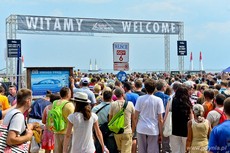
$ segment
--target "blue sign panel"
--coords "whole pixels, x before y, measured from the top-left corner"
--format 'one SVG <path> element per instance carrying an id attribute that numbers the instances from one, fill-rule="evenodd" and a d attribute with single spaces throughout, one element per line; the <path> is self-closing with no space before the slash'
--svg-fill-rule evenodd
<path id="1" fill-rule="evenodd" d="M 46 95 L 46 91 L 49 90 L 53 93 L 56 93 L 61 91 L 59 90 L 63 87 L 69 87 L 69 76 L 70 74 L 68 70 L 56 70 L 52 71 L 46 70 L 32 70 L 31 73 L 31 87 L 33 94 L 34 97 L 39 96 L 44 96 Z"/>
<path id="2" fill-rule="evenodd" d="M 117 73 L 117 79 L 121 82 L 126 80 L 127 76 L 127 74 L 123 71 L 121 71 Z"/>
<path id="3" fill-rule="evenodd" d="M 180 56 L 186 56 L 187 54 L 187 42 L 185 41 L 177 41 L 177 52 L 178 50 L 177 55 Z"/>
<path id="4" fill-rule="evenodd" d="M 21 40 L 15 39 L 8 39 L 7 41 L 7 45 L 8 57 L 13 57 L 17 58 L 17 57 L 21 57 Z M 19 56 L 18 55 L 19 52 Z"/>

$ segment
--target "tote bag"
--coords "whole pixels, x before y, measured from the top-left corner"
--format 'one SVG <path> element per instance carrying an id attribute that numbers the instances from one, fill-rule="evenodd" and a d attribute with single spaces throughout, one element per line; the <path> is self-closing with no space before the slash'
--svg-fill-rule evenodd
<path id="1" fill-rule="evenodd" d="M 11 146 L 7 145 L 6 141 L 7 139 L 8 134 L 11 121 L 16 114 L 21 113 L 19 112 L 18 112 L 14 114 L 11 118 L 9 122 L 9 125 L 8 126 L 2 125 L 0 125 L 0 153 L 27 153 L 28 151 L 28 143 L 24 143 L 19 145 L 15 145 Z"/>
<path id="2" fill-rule="evenodd" d="M 167 117 L 163 126 L 163 133 L 164 137 L 168 137 L 168 136 L 172 135 L 172 113 L 173 112 L 169 111 Z"/>
<path id="3" fill-rule="evenodd" d="M 169 111 L 164 124 L 163 127 L 163 136 L 166 137 L 173 135 L 172 134 L 172 109 L 171 111 L 172 107 L 172 100 L 168 101 L 170 102 L 170 106 Z"/>

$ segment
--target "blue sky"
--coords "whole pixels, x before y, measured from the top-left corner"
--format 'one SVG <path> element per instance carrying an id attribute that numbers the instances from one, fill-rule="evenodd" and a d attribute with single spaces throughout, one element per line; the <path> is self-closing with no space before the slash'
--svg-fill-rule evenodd
<path id="1" fill-rule="evenodd" d="M 1 0 L 0 11 L 1 11 L 0 20 L 0 69 L 4 68 L 6 63 L 4 58 L 6 45 L 5 26 L 5 19 L 12 14 L 25 15 L 50 16 L 67 17 L 92 18 L 122 19 L 141 20 L 164 21 L 180 21 L 184 22 L 184 38 L 187 42 L 188 56 L 185 57 L 185 69 L 189 69 L 189 53 L 193 52 L 194 69 L 199 69 L 199 52 L 202 51 L 204 69 L 208 70 L 213 69 L 222 70 L 230 65 L 229 55 L 230 43 L 230 0 L 223 0 L 219 2 L 215 0 L 125 0 L 36 0 Z M 129 35 L 107 34 L 96 34 L 92 36 L 42 35 L 30 34 L 17 34 L 17 38 L 22 40 L 22 51 L 25 61 L 25 66 L 73 66 L 77 69 L 88 69 L 90 59 L 97 60 L 98 67 L 104 69 L 113 69 L 113 59 L 112 44 L 115 42 L 129 42 L 130 48 L 129 56 L 130 68 L 135 69 L 164 70 L 164 39 L 163 35 Z M 172 70 L 178 70 L 177 45 L 178 36 L 173 34 L 170 38 L 170 56 L 171 60 L 170 64 Z"/>

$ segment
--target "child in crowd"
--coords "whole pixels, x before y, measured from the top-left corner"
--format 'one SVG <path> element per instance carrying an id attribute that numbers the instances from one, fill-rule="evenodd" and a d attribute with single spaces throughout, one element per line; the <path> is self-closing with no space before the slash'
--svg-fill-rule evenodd
<path id="1" fill-rule="evenodd" d="M 52 108 L 52 104 L 51 104 L 47 106 L 46 106 L 43 112 L 42 119 L 42 123 L 45 124 L 44 133 L 43 131 L 42 140 L 42 149 L 45 149 L 45 153 L 50 153 L 52 149 L 53 151 L 54 149 L 54 133 L 52 131 L 48 130 L 47 126 L 46 122 L 47 124 L 47 119 L 49 110 Z M 50 97 L 50 102 L 53 103 L 53 101 L 60 99 L 61 97 L 58 95 L 51 94 Z"/>

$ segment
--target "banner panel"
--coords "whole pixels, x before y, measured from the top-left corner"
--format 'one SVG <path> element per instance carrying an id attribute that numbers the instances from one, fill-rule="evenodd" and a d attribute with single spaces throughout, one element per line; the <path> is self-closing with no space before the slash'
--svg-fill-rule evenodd
<path id="1" fill-rule="evenodd" d="M 17 30 L 19 31 L 40 32 L 44 31 L 45 32 L 65 32 L 98 33 L 106 33 L 129 34 L 179 34 L 181 22 L 165 21 L 159 21 L 137 20 L 131 20 L 109 19 L 84 18 L 62 17 L 43 16 L 17 15 Z"/>

